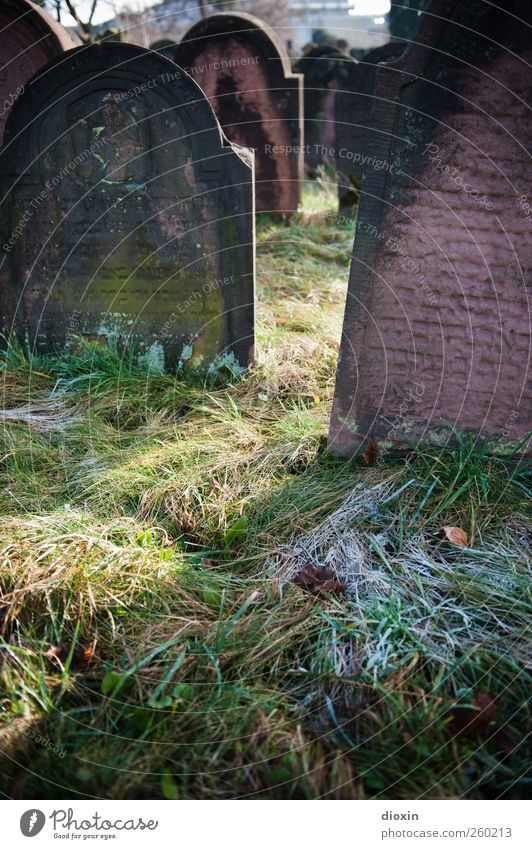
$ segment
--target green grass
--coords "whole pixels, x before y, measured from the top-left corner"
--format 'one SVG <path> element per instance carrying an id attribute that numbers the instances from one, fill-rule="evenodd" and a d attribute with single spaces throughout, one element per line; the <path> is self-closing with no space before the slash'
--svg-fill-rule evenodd
<path id="1" fill-rule="evenodd" d="M 30 361 L 14 348 L 7 354 L 2 375 L 3 408 L 12 411 L 2 422 L 0 569 L 0 682 L 1 792 L 15 798 L 452 798 L 522 797 L 526 793 L 527 663 L 530 539 L 525 520 L 531 486 L 526 468 L 511 457 L 493 456 L 488 443 L 459 436 L 455 450 L 419 450 L 407 460 L 380 459 L 374 467 L 330 457 L 326 443 L 353 230 L 325 217 L 335 204 L 333 188 L 323 183 L 307 187 L 304 209 L 285 227 L 263 216 L 258 223 L 258 302 L 257 361 L 244 379 L 222 386 L 137 371 L 129 358 L 97 346 L 74 355 Z M 306 558 L 329 556 L 348 583 L 348 593 L 314 594 L 288 580 Z M 444 525 L 462 526 L 468 535 L 468 549 L 455 548 L 440 533 Z M 491 699 L 492 710 L 479 715 L 479 698 Z"/>

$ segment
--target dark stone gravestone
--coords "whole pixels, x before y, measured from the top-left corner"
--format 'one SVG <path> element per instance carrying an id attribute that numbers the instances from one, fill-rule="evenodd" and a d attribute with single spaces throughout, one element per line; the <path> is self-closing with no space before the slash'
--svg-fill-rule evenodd
<path id="1" fill-rule="evenodd" d="M 294 64 L 294 70 L 304 76 L 304 115 L 305 163 L 310 172 L 314 172 L 319 165 L 335 161 L 336 135 L 335 97 L 337 88 L 344 89 L 349 78 L 349 66 L 356 66 L 356 61 L 333 45 L 322 44 L 313 47 Z"/>
<path id="2" fill-rule="evenodd" d="M 6 121 L 14 101 L 23 91 L 26 84 L 36 71 L 56 56 L 76 46 L 68 31 L 54 20 L 46 11 L 28 0 L 2 0 L 0 6 L 0 145 L 2 140 Z"/>
<path id="3" fill-rule="evenodd" d="M 160 53 L 173 61 L 175 53 L 176 48 L 176 44 L 173 40 L 167 39 L 159 39 L 149 45 L 149 49 Z"/>
<path id="4" fill-rule="evenodd" d="M 373 144 L 366 138 L 371 125 L 371 116 L 375 101 L 375 86 L 378 63 L 391 61 L 398 58 L 404 50 L 404 44 L 393 42 L 369 51 L 358 61 L 345 66 L 345 75 L 336 92 L 335 105 L 336 140 L 336 163 L 338 186 L 339 208 L 343 210 L 351 209 L 358 201 L 361 182 L 364 158 L 370 155 Z"/>
<path id="5" fill-rule="evenodd" d="M 21 342 L 42 353 L 71 346 L 79 336 L 129 349 L 151 369 L 241 370 L 252 356 L 254 325 L 254 235 L 252 154 L 227 143 L 209 103 L 195 82 L 170 60 L 139 47 L 114 42 L 76 49 L 39 72 L 15 106 L 6 129 L 6 142 L 0 161 L 3 186 L 0 288 L 2 295 L 2 332 L 7 335 L 13 327 Z"/>
<path id="6" fill-rule="evenodd" d="M 457 432 L 485 433 L 496 442 L 518 445 L 530 429 L 531 391 L 528 363 L 531 351 L 528 291 L 532 274 L 531 81 L 532 45 L 530 39 L 532 10 L 527 0 L 515 0 L 502 7 L 477 1 L 436 0 L 423 19 L 416 41 L 398 61 L 378 67 L 372 141 L 373 167 L 365 167 L 350 276 L 330 434 L 330 449 L 345 457 L 368 449 L 405 449 L 421 440 L 439 446 L 455 440 Z"/>
<path id="7" fill-rule="evenodd" d="M 199 22 L 188 31 L 176 50 L 175 61 L 189 73 L 206 94 L 228 138 L 235 143 L 255 150 L 256 210 L 276 213 L 284 217 L 297 210 L 301 195 L 303 176 L 303 77 L 292 73 L 288 56 L 275 32 L 264 23 L 247 14 L 215 14 Z"/>

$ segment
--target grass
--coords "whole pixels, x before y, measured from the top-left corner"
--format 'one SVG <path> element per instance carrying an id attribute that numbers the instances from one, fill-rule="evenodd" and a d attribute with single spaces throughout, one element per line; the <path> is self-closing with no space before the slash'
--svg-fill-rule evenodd
<path id="1" fill-rule="evenodd" d="M 256 364 L 242 381 L 217 386 L 138 372 L 129 358 L 95 346 L 63 358 L 29 361 L 20 351 L 10 350 L 2 374 L 3 400 L 1 490 L 0 790 L 14 798 L 518 798 L 526 795 L 529 588 L 530 536 L 526 523 L 530 481 L 523 465 L 491 453 L 485 440 L 460 437 L 456 450 L 418 451 L 408 459 L 343 462 L 328 455 L 326 443 L 353 230 L 327 217 L 335 202 L 333 190 L 323 183 L 307 187 L 304 209 L 285 227 L 263 216 L 258 227 L 259 315 Z M 327 564 L 348 586 L 339 594 L 313 592 L 289 580 L 305 563 Z M 452 545 L 440 531 L 446 525 L 461 526 L 469 536 L 466 550 Z"/>

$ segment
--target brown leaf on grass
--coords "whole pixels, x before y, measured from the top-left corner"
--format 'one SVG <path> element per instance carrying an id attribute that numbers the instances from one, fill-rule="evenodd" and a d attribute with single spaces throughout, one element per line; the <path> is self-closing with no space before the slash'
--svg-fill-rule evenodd
<path id="1" fill-rule="evenodd" d="M 370 466 L 374 465 L 377 460 L 379 453 L 379 447 L 377 439 L 374 437 L 369 437 L 367 441 L 367 450 L 362 454 L 362 458 L 366 465 Z"/>
<path id="2" fill-rule="evenodd" d="M 450 721 L 448 725 L 449 730 L 456 736 L 464 736 L 473 734 L 477 734 L 486 730 L 491 722 L 496 718 L 498 708 L 496 700 L 490 693 L 481 692 L 475 694 L 470 705 L 464 706 L 454 706 L 446 711 L 445 716 L 450 717 Z"/>
<path id="3" fill-rule="evenodd" d="M 443 532 L 446 538 L 452 543 L 460 547 L 468 547 L 468 540 L 466 532 L 462 528 L 453 526 L 443 526 Z"/>
<path id="4" fill-rule="evenodd" d="M 78 644 L 74 648 L 70 664 L 70 669 L 81 669 L 87 667 L 96 657 L 95 653 L 96 639 L 90 644 L 86 645 Z M 72 647 L 70 643 L 64 642 L 56 646 L 52 646 L 44 654 L 45 659 L 58 667 L 63 668 L 69 657 Z"/>
<path id="5" fill-rule="evenodd" d="M 294 577 L 293 582 L 312 590 L 319 592 L 342 592 L 346 590 L 346 585 L 337 579 L 332 571 L 325 567 L 317 567 L 310 563 L 306 563 Z"/>

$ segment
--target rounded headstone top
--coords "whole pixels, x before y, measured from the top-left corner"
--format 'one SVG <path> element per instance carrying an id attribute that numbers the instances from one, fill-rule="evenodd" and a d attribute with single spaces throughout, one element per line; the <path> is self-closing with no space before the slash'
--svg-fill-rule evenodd
<path id="1" fill-rule="evenodd" d="M 285 76 L 292 76 L 292 70 L 289 55 L 283 43 L 273 28 L 263 21 L 253 15 L 245 13 L 228 12 L 214 14 L 194 24 L 185 34 L 178 47 L 178 55 L 181 59 L 185 48 L 192 56 L 202 50 L 204 46 L 204 42 L 216 35 L 225 35 L 237 38 L 243 34 L 248 38 L 256 41 L 258 49 L 270 58 L 280 59 Z M 271 57 L 272 45 L 277 57 Z"/>
<path id="2" fill-rule="evenodd" d="M 44 9 L 29 0 L 2 0 L 0 8 L 0 22 L 2 30 L 14 24 L 34 30 L 44 42 L 51 55 L 76 47 L 78 43 L 71 35 L 68 30 L 59 23 Z"/>
<path id="3" fill-rule="evenodd" d="M 98 90 L 107 89 L 114 92 L 124 100 L 133 97 L 159 97 L 168 104 L 168 108 L 186 107 L 192 133 L 201 133 L 202 143 L 232 147 L 226 138 L 208 100 L 197 83 L 180 67 L 160 53 L 135 45 L 117 42 L 101 42 L 76 47 L 58 56 L 38 71 L 27 85 L 23 96 L 16 103 L 7 122 L 4 138 L 4 155 L 21 132 L 33 127 L 61 102 L 67 103 Z M 14 150 L 13 160 L 19 157 Z M 234 150 L 242 158 L 241 152 Z"/>
<path id="4" fill-rule="evenodd" d="M 357 61 L 334 45 L 327 43 L 319 45 L 314 45 L 303 52 L 298 61 L 318 59 L 322 57 L 327 56 L 342 58 L 355 63 Z"/>
<path id="5" fill-rule="evenodd" d="M 357 61 L 347 54 L 335 46 L 330 44 L 325 44 L 314 46 L 300 56 L 294 63 L 293 68 L 295 72 L 300 73 L 311 79 L 313 78 L 326 80 L 344 77 L 349 67 L 357 65 Z"/>
<path id="6" fill-rule="evenodd" d="M 174 48 L 176 43 L 173 39 L 162 38 L 164 39 L 159 39 L 153 42 L 149 46 L 150 50 L 158 51 L 162 51 L 170 47 Z"/>
<path id="7" fill-rule="evenodd" d="M 0 116 L 0 144 L 3 137 L 4 127 L 13 104 L 24 90 L 28 82 L 36 72 L 54 57 L 75 47 L 76 43 L 67 30 L 53 19 L 46 11 L 28 0 L 1 0 L 0 5 L 0 52 L 2 69 L 0 75 L 0 101 L 3 107 Z"/>
<path id="8" fill-rule="evenodd" d="M 163 55 L 172 60 L 173 60 L 175 52 L 176 44 L 174 40 L 164 38 L 153 42 L 149 45 L 149 49 L 159 53 Z"/>

